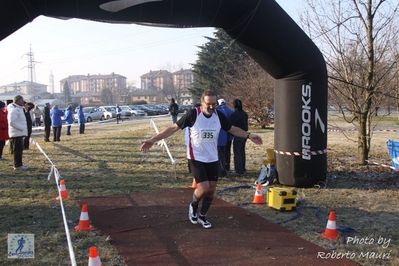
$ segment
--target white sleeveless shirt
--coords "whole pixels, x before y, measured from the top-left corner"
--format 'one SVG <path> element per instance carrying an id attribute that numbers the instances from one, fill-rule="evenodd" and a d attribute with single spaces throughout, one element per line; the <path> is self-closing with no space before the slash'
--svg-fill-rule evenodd
<path id="1" fill-rule="evenodd" d="M 195 122 L 193 126 L 189 128 L 187 152 L 187 158 L 189 159 L 207 163 L 214 162 L 218 161 L 218 157 L 217 144 L 218 140 L 219 132 L 221 128 L 221 124 L 218 116 L 216 110 L 210 118 L 205 117 L 202 112 L 200 107 L 197 107 L 197 117 Z"/>

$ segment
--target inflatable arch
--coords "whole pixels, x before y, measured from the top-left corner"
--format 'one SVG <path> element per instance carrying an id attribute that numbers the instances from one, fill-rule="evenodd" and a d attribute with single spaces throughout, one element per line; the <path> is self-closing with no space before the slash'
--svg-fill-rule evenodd
<path id="1" fill-rule="evenodd" d="M 0 41 L 40 15 L 58 18 L 77 18 L 112 23 L 134 23 L 144 25 L 181 28 L 194 27 L 209 27 L 222 28 L 263 68 L 276 79 L 275 92 L 275 138 L 274 143 L 276 166 L 279 182 L 285 185 L 301 187 L 309 187 L 326 178 L 327 166 L 326 146 L 327 142 L 327 76 L 326 65 L 322 55 L 316 46 L 308 37 L 274 0 L 113 0 L 20 0 L 2 0 L 0 10 L 2 26 L 0 30 Z"/>

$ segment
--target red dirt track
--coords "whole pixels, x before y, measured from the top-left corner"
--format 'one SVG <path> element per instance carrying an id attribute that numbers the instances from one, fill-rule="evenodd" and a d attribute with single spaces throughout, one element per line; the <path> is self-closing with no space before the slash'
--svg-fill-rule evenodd
<path id="1" fill-rule="evenodd" d="M 87 204 L 91 224 L 103 234 L 109 236 L 113 239 L 111 243 L 115 246 L 127 265 L 263 265 L 358 265 L 351 261 L 343 259 L 322 259 L 317 257 L 319 252 L 330 252 L 303 239 L 279 225 L 269 221 L 254 213 L 247 211 L 215 197 L 207 218 L 214 226 L 210 229 L 204 229 L 200 224 L 194 225 L 188 220 L 188 206 L 192 198 L 193 189 L 175 189 L 168 190 L 132 193 L 127 195 L 116 195 L 100 197 L 81 198 L 76 201 L 81 205 Z"/>

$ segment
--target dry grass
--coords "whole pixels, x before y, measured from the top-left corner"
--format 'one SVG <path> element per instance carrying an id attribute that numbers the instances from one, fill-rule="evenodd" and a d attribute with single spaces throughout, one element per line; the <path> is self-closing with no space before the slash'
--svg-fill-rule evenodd
<path id="1" fill-rule="evenodd" d="M 188 174 L 185 156 L 184 131 L 180 132 L 169 138 L 167 142 L 177 164 L 173 166 L 167 154 L 160 146 L 154 147 L 147 155 L 139 152 L 140 140 L 152 135 L 154 131 L 148 120 L 135 120 L 118 125 L 111 123 L 106 123 L 96 126 L 88 124 L 84 135 L 76 134 L 75 127 L 71 136 L 62 136 L 62 142 L 54 144 L 42 142 L 42 135 L 33 136 L 56 166 L 65 182 L 70 198 L 64 201 L 65 209 L 78 266 L 87 264 L 89 247 L 94 244 L 99 251 L 103 265 L 124 265 L 113 246 L 98 232 L 75 232 L 73 228 L 79 220 L 80 208 L 73 199 L 79 197 L 86 197 L 191 186 L 192 176 Z M 281 224 L 301 237 L 335 252 L 342 252 L 350 255 L 355 254 L 353 260 L 363 265 L 399 265 L 398 255 L 399 239 L 398 218 L 399 182 L 398 175 L 391 170 L 373 165 L 356 166 L 356 143 L 352 141 L 356 136 L 356 132 L 346 132 L 347 137 L 338 132 L 330 132 L 328 138 L 328 175 L 326 181 L 317 187 L 296 189 L 302 199 L 299 210 L 301 214 L 298 218 Z M 7 233 L 35 233 L 35 259 L 19 260 L 8 260 L 5 251 L 0 258 L 0 265 L 70 265 L 69 257 L 59 202 L 55 200 L 57 193 L 54 178 L 48 181 L 47 177 L 50 171 L 50 164 L 42 154 L 32 146 L 30 150 L 24 153 L 24 162 L 30 166 L 30 170 L 22 172 L 12 170 L 12 157 L 5 151 L 6 162 L 0 162 L 0 215 L 2 238 L 0 244 L 1 250 L 7 250 Z M 265 144 L 260 147 L 248 142 L 247 149 L 247 175 L 239 178 L 220 179 L 217 196 L 234 204 L 240 204 L 253 201 L 254 190 L 248 189 L 221 192 L 226 188 L 243 185 L 251 185 L 257 177 L 266 154 L 265 149 L 273 147 L 273 130 L 258 130 L 264 139 Z M 375 240 L 372 244 L 345 243 L 345 238 L 335 241 L 329 241 L 319 236 L 318 232 L 324 231 L 325 225 L 316 215 L 316 207 L 320 209 L 318 216 L 327 221 L 329 210 L 336 210 L 337 226 L 354 228 L 359 232 L 347 236 Z M 388 132 L 379 132 L 374 134 L 370 159 L 384 164 L 390 161 L 385 142 L 389 139 L 396 139 L 396 133 Z M 268 207 L 248 204 L 244 208 L 257 213 L 274 222 L 282 222 L 294 216 L 296 212 L 279 212 Z M 170 124 L 170 118 L 157 118 L 155 121 L 160 130 Z M 382 253 L 389 253 L 390 259 L 368 258 Z M 383 238 L 390 243 L 384 247 L 375 242 Z M 396 122 L 390 121 L 387 125 L 396 126 Z"/>

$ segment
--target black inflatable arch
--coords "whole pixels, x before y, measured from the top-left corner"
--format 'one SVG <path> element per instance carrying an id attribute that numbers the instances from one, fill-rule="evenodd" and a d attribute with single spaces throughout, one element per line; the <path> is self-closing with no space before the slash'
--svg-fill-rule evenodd
<path id="1" fill-rule="evenodd" d="M 0 30 L 0 41 L 40 15 L 59 18 L 76 18 L 113 23 L 134 23 L 148 25 L 182 28 L 193 27 L 209 27 L 222 28 L 256 61 L 271 75 L 276 79 L 275 94 L 275 148 L 276 167 L 280 183 L 300 187 L 309 187 L 326 178 L 327 160 L 326 154 L 327 136 L 326 130 L 327 120 L 327 80 L 326 65 L 321 53 L 308 37 L 274 0 L 115 0 L 1 0 L 0 19 L 2 26 Z"/>

